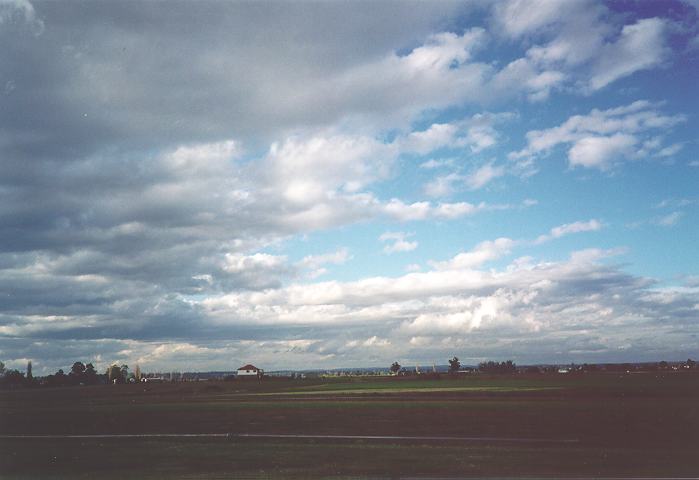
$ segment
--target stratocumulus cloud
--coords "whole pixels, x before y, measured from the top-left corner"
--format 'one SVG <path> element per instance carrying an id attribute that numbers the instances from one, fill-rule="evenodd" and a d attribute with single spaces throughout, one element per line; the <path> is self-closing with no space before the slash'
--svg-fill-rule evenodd
<path id="1" fill-rule="evenodd" d="M 0 103 L 0 360 L 17 369 L 31 359 L 38 375 L 69 366 L 75 360 L 92 361 L 101 369 L 113 362 L 138 363 L 147 369 L 228 370 L 251 360 L 265 368 L 386 365 L 393 361 L 438 363 L 455 354 L 472 361 L 504 356 L 520 361 L 585 361 L 690 356 L 696 343 L 699 290 L 681 279 L 699 276 L 691 257 L 697 232 L 696 104 L 684 98 L 695 77 L 697 13 L 688 3 L 672 2 L 654 14 L 588 0 L 561 7 L 554 1 L 516 0 L 491 3 L 380 3 L 367 11 L 350 2 L 265 4 L 247 3 L 59 3 L 0 0 Z"/>

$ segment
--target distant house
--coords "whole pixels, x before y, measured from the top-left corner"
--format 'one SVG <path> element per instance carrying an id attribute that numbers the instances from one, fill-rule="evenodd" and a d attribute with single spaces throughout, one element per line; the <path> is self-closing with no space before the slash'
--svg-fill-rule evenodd
<path id="1" fill-rule="evenodd" d="M 141 382 L 146 383 L 161 383 L 165 382 L 165 379 L 161 377 L 142 377 Z"/>
<path id="2" fill-rule="evenodd" d="M 259 369 L 251 364 L 247 364 L 237 369 L 237 377 L 249 378 L 256 377 L 261 377 L 263 374 L 263 370 Z"/>

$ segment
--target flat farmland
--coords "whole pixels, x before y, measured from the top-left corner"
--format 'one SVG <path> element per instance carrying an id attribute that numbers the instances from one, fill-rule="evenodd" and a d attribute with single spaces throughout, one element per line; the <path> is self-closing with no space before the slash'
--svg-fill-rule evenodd
<path id="1" fill-rule="evenodd" d="M 699 376 L 692 372 L 672 373 L 501 376 L 475 376 L 436 380 L 360 377 L 321 379 L 146 384 L 0 391 L 0 471 L 4 478 L 184 478 L 368 476 L 372 477 L 557 476 L 699 476 Z"/>

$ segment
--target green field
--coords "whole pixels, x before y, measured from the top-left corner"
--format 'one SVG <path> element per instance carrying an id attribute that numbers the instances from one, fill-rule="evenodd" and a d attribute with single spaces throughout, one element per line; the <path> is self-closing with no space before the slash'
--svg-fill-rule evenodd
<path id="1" fill-rule="evenodd" d="M 0 434 L 0 472 L 3 478 L 274 478 L 339 477 L 590 476 L 695 477 L 699 475 L 699 375 L 691 372 L 669 373 L 506 376 L 475 376 L 455 379 L 427 380 L 392 378 L 363 378 L 146 384 L 0 391 Z M 10 438 L 6 435 L 181 434 L 233 434 L 221 437 L 105 438 Z M 393 439 L 241 438 L 235 434 L 445 437 L 452 439 Z"/>

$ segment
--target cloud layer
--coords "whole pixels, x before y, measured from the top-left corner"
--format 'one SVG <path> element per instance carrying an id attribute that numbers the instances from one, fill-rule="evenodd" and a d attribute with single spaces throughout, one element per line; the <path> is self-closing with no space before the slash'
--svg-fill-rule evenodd
<path id="1" fill-rule="evenodd" d="M 678 20 L 671 9 L 653 16 L 585 0 L 561 8 L 556 2 L 516 0 L 491 4 L 384 2 L 365 10 L 352 3 L 177 3 L 67 4 L 0 0 L 0 287 L 0 358 L 14 368 L 31 359 L 38 373 L 48 373 L 82 358 L 103 368 L 112 361 L 138 363 L 146 369 L 229 369 L 253 359 L 267 368 L 382 364 L 391 361 L 438 363 L 461 350 L 469 360 L 504 355 L 527 361 L 624 358 L 690 351 L 699 301 L 695 286 L 669 286 L 611 261 L 631 239 L 609 238 L 630 222 L 590 208 L 569 204 L 554 222 L 540 213 L 556 204 L 548 192 L 572 172 L 599 172 L 604 183 L 632 162 L 691 165 L 696 161 L 696 142 L 674 131 L 693 126 L 695 110 L 680 111 L 644 83 L 691 58 L 696 16 Z M 691 238 L 695 203 L 669 204 L 664 212 L 650 212 L 643 221 Z M 562 251 L 567 236 L 584 239 L 590 248 Z M 570 167 L 536 177 L 547 159 Z M 685 187 L 676 175 L 679 199 Z"/>

